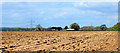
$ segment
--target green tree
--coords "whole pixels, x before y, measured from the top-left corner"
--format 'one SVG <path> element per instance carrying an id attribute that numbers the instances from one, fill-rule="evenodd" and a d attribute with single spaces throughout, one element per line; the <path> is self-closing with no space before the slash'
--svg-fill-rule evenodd
<path id="1" fill-rule="evenodd" d="M 68 29 L 68 25 L 67 27 L 66 25 L 64 29 Z"/>
<path id="2" fill-rule="evenodd" d="M 102 31 L 107 29 L 106 25 L 104 24 L 100 26 L 100 27 Z"/>
<path id="3" fill-rule="evenodd" d="M 111 28 L 107 28 L 107 31 L 114 31 L 114 28 L 110 27 Z"/>
<path id="4" fill-rule="evenodd" d="M 76 23 L 74 23 L 70 25 L 71 30 L 72 29 L 75 29 L 77 32 L 80 28 L 80 26 Z"/>
<path id="5" fill-rule="evenodd" d="M 85 26 L 81 28 L 84 32 L 84 29 L 86 31 L 90 31 L 94 29 L 94 27 L 92 26 Z"/>
<path id="6" fill-rule="evenodd" d="M 107 30 L 118 31 L 119 30 L 120 32 L 120 23 L 118 23 L 112 27 L 107 29 Z"/>
<path id="7" fill-rule="evenodd" d="M 101 29 L 100 26 L 96 26 L 96 28 L 95 26 L 93 30 L 98 31 L 102 30 Z"/>

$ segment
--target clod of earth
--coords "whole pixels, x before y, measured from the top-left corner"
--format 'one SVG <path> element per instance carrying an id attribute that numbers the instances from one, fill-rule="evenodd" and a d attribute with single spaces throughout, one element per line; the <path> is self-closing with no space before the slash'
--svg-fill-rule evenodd
<path id="1" fill-rule="evenodd" d="M 118 32 L 116 31 L 57 31 L 59 32 L 51 31 L 47 32 L 47 31 L 42 32 L 40 31 L 20 31 L 22 32 L 17 31 L 13 31 L 7 32 L 3 31 L 2 33 L 1 31 L 2 37 L 2 48 L 1 46 L 0 50 L 13 51 L 118 51 Z"/>

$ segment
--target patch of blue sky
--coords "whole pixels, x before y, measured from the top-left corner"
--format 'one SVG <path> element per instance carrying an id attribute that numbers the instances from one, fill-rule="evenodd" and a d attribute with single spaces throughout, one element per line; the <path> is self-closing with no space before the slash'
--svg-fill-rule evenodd
<path id="1" fill-rule="evenodd" d="M 97 26 L 102 24 L 106 24 L 108 27 L 112 27 L 113 25 L 117 23 L 118 19 L 117 16 L 118 18 L 118 7 L 117 2 L 5 2 L 7 3 L 3 3 L 2 8 L 2 25 L 3 27 L 7 26 L 24 27 L 28 27 L 29 23 L 30 25 L 31 16 L 32 18 L 35 22 L 34 23 L 35 25 L 40 24 L 42 24 L 40 25 L 47 28 L 48 27 L 55 26 L 59 26 L 63 27 L 67 25 L 67 26 L 71 26 L 69 25 L 75 22 L 79 24 L 81 26 L 90 26 L 92 24 L 93 26 Z"/>

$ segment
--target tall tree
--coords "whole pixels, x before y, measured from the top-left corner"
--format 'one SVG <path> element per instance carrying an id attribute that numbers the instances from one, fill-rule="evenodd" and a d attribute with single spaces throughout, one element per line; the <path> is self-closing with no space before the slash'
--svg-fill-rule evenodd
<path id="1" fill-rule="evenodd" d="M 100 26 L 100 27 L 102 31 L 107 29 L 106 25 L 104 24 Z"/>
<path id="2" fill-rule="evenodd" d="M 64 29 L 68 29 L 68 25 L 67 27 L 66 25 Z"/>
<path id="3" fill-rule="evenodd" d="M 71 30 L 72 29 L 75 29 L 77 32 L 80 28 L 80 26 L 76 23 L 74 23 L 70 25 Z"/>

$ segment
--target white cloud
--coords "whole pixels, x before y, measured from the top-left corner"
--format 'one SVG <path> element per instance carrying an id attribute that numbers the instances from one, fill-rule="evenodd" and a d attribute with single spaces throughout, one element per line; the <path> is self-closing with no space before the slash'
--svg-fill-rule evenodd
<path id="1" fill-rule="evenodd" d="M 62 12 L 58 13 L 54 16 L 57 17 L 63 16 L 68 14 L 68 12 Z"/>
<path id="2" fill-rule="evenodd" d="M 21 16 L 17 13 L 15 13 L 10 16 L 12 17 L 17 17 Z"/>
<path id="3" fill-rule="evenodd" d="M 73 6 L 76 7 L 84 7 L 82 6 L 86 7 L 90 7 L 88 8 L 94 7 L 94 8 L 102 6 L 100 7 L 104 7 L 115 6 L 119 5 L 118 4 L 118 2 L 73 2 Z"/>
<path id="4" fill-rule="evenodd" d="M 55 14 L 55 15 L 54 14 L 53 15 L 51 15 L 51 17 L 46 17 L 46 18 L 43 18 L 43 20 L 47 21 L 45 20 L 54 19 L 54 18 L 61 18 L 61 16 L 64 16 L 68 14 L 68 12 L 60 12 Z M 62 18 L 64 18 L 62 17 Z"/>
<path id="5" fill-rule="evenodd" d="M 40 14 L 45 14 L 45 12 L 40 12 Z"/>
<path id="6" fill-rule="evenodd" d="M 92 10 L 87 10 L 86 12 L 89 14 L 100 15 L 106 15 L 106 13 L 100 11 Z"/>
<path id="7" fill-rule="evenodd" d="M 74 7 L 85 6 L 87 7 L 89 5 L 84 3 L 86 2 L 76 2 L 78 3 L 74 3 Z"/>
<path id="8" fill-rule="evenodd" d="M 118 2 L 120 0 L 85 0 L 83 1 L 90 2 Z"/>
<path id="9" fill-rule="evenodd" d="M 92 13 L 100 15 L 98 14 L 105 14 L 105 13 L 98 11 L 92 11 Z"/>
<path id="10" fill-rule="evenodd" d="M 79 1 L 86 2 L 118 2 L 120 0 L 4 0 L 1 2 L 81 2 Z"/>
<path id="11" fill-rule="evenodd" d="M 113 15 L 115 16 L 109 16 L 106 18 L 114 19 L 118 19 L 118 15 Z"/>

